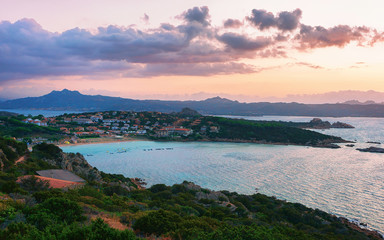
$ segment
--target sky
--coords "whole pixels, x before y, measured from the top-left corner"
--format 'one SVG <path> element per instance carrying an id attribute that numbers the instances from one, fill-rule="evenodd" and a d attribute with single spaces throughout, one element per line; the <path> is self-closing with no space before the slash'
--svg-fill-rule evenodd
<path id="1" fill-rule="evenodd" d="M 202 99 L 218 95 L 236 100 L 247 101 L 274 100 L 292 101 L 301 96 L 317 96 L 318 101 L 328 102 L 329 92 L 364 91 L 366 97 L 373 91 L 384 92 L 384 24 L 382 12 L 384 5 L 383 0 L 351 1 L 341 0 L 337 1 L 279 0 L 262 1 L 248 0 L 229 1 L 209 0 L 204 1 L 150 0 L 137 1 L 125 0 L 69 0 L 65 1 L 49 0 L 1 0 L 0 17 L 0 97 L 9 99 L 30 96 L 38 96 L 62 89 L 78 90 L 85 94 L 98 94 L 139 99 Z"/>

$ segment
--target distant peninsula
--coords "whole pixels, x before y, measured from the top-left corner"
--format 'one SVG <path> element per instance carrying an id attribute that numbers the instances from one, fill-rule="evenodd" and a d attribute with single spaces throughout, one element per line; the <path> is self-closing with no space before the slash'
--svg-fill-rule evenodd
<path id="1" fill-rule="evenodd" d="M 194 109 L 204 115 L 228 115 L 251 116 L 271 115 L 286 116 L 302 116 L 325 117 L 384 117 L 384 104 L 367 104 L 363 105 L 346 103 L 328 104 L 316 104 L 286 103 L 274 103 L 266 102 L 244 103 L 240 102 L 218 97 L 211 98 L 200 101 L 173 101 L 151 100 L 137 100 L 126 98 L 102 96 L 100 95 L 84 95 L 77 91 L 72 91 L 65 89 L 61 91 L 53 91 L 46 95 L 38 97 L 30 97 L 11 100 L 0 102 L 0 109 L 28 109 L 76 111 L 88 112 L 95 111 L 106 111 L 110 110 L 119 111 L 155 111 L 168 113 L 175 112 L 179 112 L 182 108 L 186 107 Z"/>

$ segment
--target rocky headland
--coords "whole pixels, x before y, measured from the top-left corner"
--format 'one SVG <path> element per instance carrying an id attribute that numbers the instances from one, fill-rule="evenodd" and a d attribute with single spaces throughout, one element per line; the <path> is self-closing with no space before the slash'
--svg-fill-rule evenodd
<path id="1" fill-rule="evenodd" d="M 359 152 L 364 152 L 379 153 L 384 153 L 384 148 L 374 147 L 370 147 L 366 148 L 358 148 L 355 150 L 361 151 Z"/>
<path id="2" fill-rule="evenodd" d="M 316 129 L 321 129 L 340 128 L 354 128 L 352 125 L 338 121 L 331 124 L 329 121 L 323 121 L 322 119 L 318 118 L 313 118 L 307 125 L 305 128 Z"/>

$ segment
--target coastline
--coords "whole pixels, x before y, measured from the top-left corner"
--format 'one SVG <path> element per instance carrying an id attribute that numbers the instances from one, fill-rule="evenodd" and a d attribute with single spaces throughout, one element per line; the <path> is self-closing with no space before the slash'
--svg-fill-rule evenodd
<path id="1" fill-rule="evenodd" d="M 143 137 L 126 137 L 124 138 L 97 138 L 97 141 L 87 141 L 74 144 L 63 144 L 59 146 L 69 146 L 86 145 L 91 144 L 114 143 L 120 142 L 143 141 L 167 142 L 217 142 L 240 143 L 250 143 L 257 144 L 278 145 L 285 145 L 300 146 L 304 145 L 299 145 L 279 143 L 267 143 L 263 142 L 245 141 L 217 141 L 207 140 L 187 141 L 183 141 L 177 140 L 179 141 L 156 140 L 150 139 Z M 384 239 L 384 234 L 380 230 L 368 227 L 361 225 L 357 220 L 349 219 L 342 215 L 334 215 L 341 220 L 341 222 L 356 230 L 365 234 L 368 236 L 372 236 L 376 239 Z M 131 181 L 134 181 L 134 183 L 139 186 L 138 182 L 135 182 L 135 178 L 131 178 Z M 146 189 L 143 185 L 138 189 Z M 91 139 L 85 139 L 88 140 L 93 140 Z M 272 197 L 269 194 L 268 196 Z M 330 212 L 327 213 L 331 214 Z"/>
<path id="2" fill-rule="evenodd" d="M 247 143 L 268 145 L 299 146 L 307 147 L 322 148 L 341 148 L 336 145 L 338 143 L 353 143 L 352 141 L 348 141 L 343 139 L 343 141 L 326 143 L 319 145 L 308 145 L 291 143 L 277 142 L 271 142 L 255 140 L 230 139 L 201 139 L 197 140 L 179 139 L 154 139 L 146 137 L 126 137 L 120 138 L 103 137 L 99 138 L 80 139 L 77 143 L 72 143 L 66 144 L 64 143 L 54 144 L 59 147 L 74 146 L 94 144 L 117 143 L 121 142 L 142 141 L 168 142 L 221 142 L 226 143 L 224 142 L 233 143 Z"/>
<path id="3" fill-rule="evenodd" d="M 64 143 L 54 144 L 59 147 L 76 146 L 83 145 L 98 144 L 113 143 L 124 142 L 139 141 L 148 140 L 144 138 L 129 137 L 119 138 L 112 138 L 102 137 L 100 138 L 94 138 L 86 139 L 82 139 L 76 143 L 72 143 L 66 144 Z"/>

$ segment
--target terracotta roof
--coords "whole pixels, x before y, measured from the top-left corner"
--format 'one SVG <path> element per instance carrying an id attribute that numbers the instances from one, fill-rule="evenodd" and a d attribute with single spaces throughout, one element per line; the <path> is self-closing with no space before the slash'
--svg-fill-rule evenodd
<path id="1" fill-rule="evenodd" d="M 82 185 L 85 183 L 79 182 L 75 182 L 63 180 L 51 178 L 35 175 L 35 177 L 41 180 L 45 180 L 48 181 L 51 188 L 65 188 L 78 185 Z M 17 178 L 19 179 L 16 181 L 19 182 L 24 178 L 31 177 L 31 175 L 28 175 Z"/>

